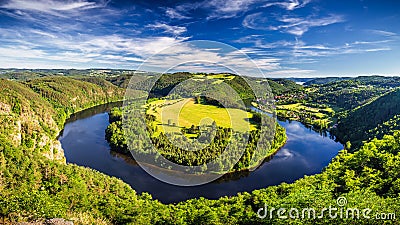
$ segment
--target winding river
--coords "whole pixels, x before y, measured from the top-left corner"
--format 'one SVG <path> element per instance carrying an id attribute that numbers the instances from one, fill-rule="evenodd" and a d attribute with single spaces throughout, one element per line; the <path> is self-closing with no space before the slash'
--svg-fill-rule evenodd
<path id="1" fill-rule="evenodd" d="M 105 130 L 108 125 L 108 111 L 119 104 L 100 105 L 75 114 L 67 121 L 64 129 L 59 138 L 68 163 L 89 167 L 109 175 L 117 177 L 129 184 L 139 193 L 148 192 L 156 199 L 164 203 L 171 203 L 193 198 L 203 197 L 211 199 L 216 199 L 223 196 L 232 196 L 240 192 L 248 192 L 284 182 L 290 183 L 306 175 L 320 173 L 344 146 L 334 140 L 328 132 L 321 132 L 315 131 L 296 121 L 278 121 L 286 130 L 288 138 L 287 143 L 268 161 L 264 163 L 255 171 L 230 174 L 208 184 L 192 187 L 182 187 L 168 184 L 154 178 L 138 166 L 133 159 L 127 156 L 112 152 L 105 138 Z"/>

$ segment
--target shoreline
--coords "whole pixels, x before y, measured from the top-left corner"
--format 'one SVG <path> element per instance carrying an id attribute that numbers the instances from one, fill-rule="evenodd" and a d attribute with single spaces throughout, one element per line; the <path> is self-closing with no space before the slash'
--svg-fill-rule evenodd
<path id="1" fill-rule="evenodd" d="M 257 161 L 257 165 L 252 165 L 248 167 L 238 170 L 225 172 L 227 173 L 210 172 L 210 174 L 219 175 L 223 175 L 239 173 L 249 171 L 254 171 L 265 163 L 272 159 L 272 157 L 276 154 L 285 146 L 287 142 L 288 137 L 287 139 L 286 129 L 284 127 L 285 133 L 285 140 L 278 147 L 268 154 L 261 159 Z M 122 151 L 113 149 L 110 149 L 110 151 L 123 155 L 134 161 L 136 164 L 140 165 L 141 163 L 145 164 L 150 167 L 156 168 L 162 170 L 171 172 L 172 170 L 165 168 L 159 167 L 152 164 L 149 164 L 145 162 L 137 162 L 137 161 L 132 155 Z M 193 174 L 194 176 L 201 175 L 201 173 L 199 174 Z M 109 143 L 107 139 L 106 138 L 107 143 Z M 175 171 L 178 172 L 180 171 Z"/>

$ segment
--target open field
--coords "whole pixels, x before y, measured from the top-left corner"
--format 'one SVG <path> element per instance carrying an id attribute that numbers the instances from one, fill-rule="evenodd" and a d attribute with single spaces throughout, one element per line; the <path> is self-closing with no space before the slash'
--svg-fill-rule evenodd
<path id="1" fill-rule="evenodd" d="M 209 79 L 222 79 L 227 80 L 231 80 L 236 76 L 224 74 L 219 74 L 217 75 L 208 75 L 206 76 L 208 80 Z"/>
<path id="2" fill-rule="evenodd" d="M 277 109 L 278 116 L 283 117 L 289 119 L 299 120 L 303 122 L 314 126 L 318 128 L 326 128 L 332 122 L 329 118 L 329 114 L 333 114 L 334 110 L 328 107 L 324 108 L 316 108 L 307 106 L 300 103 L 294 103 L 296 104 L 277 105 L 276 109 Z"/>
<path id="3" fill-rule="evenodd" d="M 277 106 L 277 110 L 286 110 L 296 112 L 305 112 L 312 113 L 315 117 L 320 118 L 322 118 L 326 116 L 325 113 L 334 113 L 334 110 L 328 107 L 322 109 L 318 108 L 310 107 L 304 105 L 300 103 L 295 103 L 297 104 L 278 105 Z"/>
<path id="4" fill-rule="evenodd" d="M 179 128 L 184 127 L 189 127 L 192 125 L 211 124 L 214 120 L 218 126 L 229 128 L 239 131 L 246 131 L 250 129 L 256 129 L 255 125 L 249 123 L 249 120 L 252 116 L 252 114 L 243 110 L 230 108 L 222 108 L 212 105 L 196 104 L 193 99 L 182 99 L 178 100 L 160 100 L 149 103 L 149 108 L 147 113 L 156 116 L 156 119 L 158 130 L 168 132 L 175 131 L 179 131 Z"/>

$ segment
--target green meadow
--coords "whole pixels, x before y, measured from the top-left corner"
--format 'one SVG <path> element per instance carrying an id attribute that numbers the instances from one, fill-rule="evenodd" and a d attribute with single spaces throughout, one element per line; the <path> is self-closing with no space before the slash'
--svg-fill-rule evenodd
<path id="1" fill-rule="evenodd" d="M 253 115 L 252 113 L 240 109 L 230 108 L 224 108 L 212 105 L 202 104 L 198 104 L 191 98 L 185 98 L 187 99 L 171 100 L 159 100 L 149 103 L 147 113 L 156 116 L 156 124 L 159 132 L 178 132 L 181 127 L 190 127 L 193 125 L 198 126 L 203 124 L 208 125 L 215 121 L 218 127 L 231 128 L 237 131 L 241 131 L 242 132 L 256 129 L 255 125 L 249 122 Z"/>

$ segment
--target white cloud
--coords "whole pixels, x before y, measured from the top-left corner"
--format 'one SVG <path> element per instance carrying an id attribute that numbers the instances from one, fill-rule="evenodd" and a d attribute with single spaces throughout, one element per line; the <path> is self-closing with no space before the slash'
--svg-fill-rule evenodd
<path id="1" fill-rule="evenodd" d="M 343 17 L 338 15 L 332 15 L 325 17 L 319 18 L 314 16 L 312 17 L 310 16 L 305 18 L 295 17 L 291 17 L 286 15 L 276 19 L 276 21 L 271 21 L 274 23 L 278 22 L 281 25 L 269 25 L 267 17 L 263 13 L 260 12 L 248 15 L 244 19 L 242 23 L 244 27 L 256 30 L 263 30 L 280 31 L 286 33 L 292 34 L 296 36 L 301 36 L 312 28 L 325 26 L 345 21 Z"/>
<path id="2" fill-rule="evenodd" d="M 166 8 L 166 15 L 171 18 L 175 19 L 187 19 L 188 17 L 186 13 L 189 11 L 197 9 L 202 9 L 206 11 L 207 15 L 206 19 L 224 19 L 236 17 L 240 16 L 256 8 L 264 8 L 273 6 L 277 6 L 283 8 L 287 10 L 292 10 L 304 7 L 309 4 L 312 0 L 284 0 L 280 1 L 262 0 L 203 0 L 205 1 L 197 2 L 186 3 L 178 5 L 174 8 Z"/>
<path id="3" fill-rule="evenodd" d="M 384 48 L 377 48 L 365 49 L 366 52 L 372 52 L 385 51 L 389 51 L 392 49 L 388 47 Z"/>
<path id="4" fill-rule="evenodd" d="M 296 42 L 283 40 L 277 41 L 275 42 L 265 43 L 260 40 L 257 40 L 255 44 L 255 46 L 260 48 L 267 49 L 283 48 L 292 47 L 296 45 Z"/>
<path id="5" fill-rule="evenodd" d="M 168 9 L 167 15 L 174 17 L 184 16 L 186 18 L 185 13 L 192 10 L 199 9 L 205 10 L 207 19 L 223 19 L 235 17 L 239 16 L 248 11 L 255 8 L 257 4 L 261 4 L 267 0 L 205 0 L 200 2 L 196 2 L 186 3 L 179 5 L 172 9 Z"/>
<path id="6" fill-rule="evenodd" d="M 179 43 L 187 38 L 177 38 L 158 36 L 160 37 L 134 38 L 129 38 L 118 35 L 112 35 L 96 36 L 86 35 L 81 38 L 77 41 L 71 40 L 63 40 L 58 42 L 54 42 L 58 48 L 65 48 L 77 51 L 80 51 L 87 54 L 90 53 L 99 53 L 112 52 L 123 55 L 128 54 L 133 54 L 139 57 L 144 58 L 148 57 L 170 46 Z"/>
<path id="7" fill-rule="evenodd" d="M 394 41 L 389 39 L 388 39 L 386 40 L 370 41 L 356 41 L 352 44 L 359 45 L 371 44 L 372 45 L 386 43 Z"/>
<path id="8" fill-rule="evenodd" d="M 191 17 L 186 16 L 182 13 L 175 9 L 171 8 L 166 8 L 165 13 L 169 18 L 174 19 L 188 19 Z"/>
<path id="9" fill-rule="evenodd" d="M 33 29 L 31 28 L 35 27 L 35 35 L 39 35 L 38 31 L 40 27 L 42 36 L 65 34 L 69 33 L 75 35 L 81 33 L 97 31 L 106 32 L 106 31 L 113 32 L 123 28 L 116 26 L 110 28 L 109 23 L 122 16 L 125 10 L 120 10 L 110 7 L 106 7 L 108 2 L 105 0 L 94 2 L 87 0 L 71 0 L 67 1 L 45 0 L 31 1 L 11 0 L 4 2 L 0 1 L 0 13 L 19 21 L 26 26 L 14 26 L 15 30 Z"/>
<path id="10" fill-rule="evenodd" d="M 323 50 L 329 50 L 334 49 L 329 47 L 319 44 L 316 45 L 308 45 L 298 46 L 298 49 L 308 49 Z"/>
<path id="11" fill-rule="evenodd" d="M 11 47 L 0 47 L 0 56 L 4 57 L 17 58 L 41 58 L 47 55 L 46 54 L 43 50 L 32 49 L 26 46 L 13 46 Z"/>
<path id="12" fill-rule="evenodd" d="M 242 24 L 244 27 L 257 30 L 263 30 L 267 29 L 266 24 L 268 20 L 267 17 L 262 17 L 262 13 L 260 12 L 252 14 L 246 16 L 243 21 Z"/>
<path id="13" fill-rule="evenodd" d="M 290 1 L 273 2 L 265 4 L 264 7 L 266 7 L 277 6 L 291 11 L 292 10 L 305 7 L 305 6 L 311 2 L 311 0 L 304 0 L 300 1 L 296 0 L 288 0 Z"/>
<path id="14" fill-rule="evenodd" d="M 274 57 L 281 58 L 285 65 L 318 63 L 321 57 L 331 57 L 336 55 L 353 54 L 363 54 L 372 52 L 389 51 L 393 49 L 391 43 L 396 39 L 390 39 L 370 41 L 356 41 L 349 43 L 339 44 L 335 45 L 324 43 L 318 43 L 308 44 L 296 37 L 294 41 L 287 40 L 283 40 L 272 42 L 267 42 L 264 36 L 254 35 L 250 35 L 238 40 L 241 43 L 251 43 L 253 47 L 248 47 L 241 50 L 256 58 L 262 56 L 268 55 Z"/>
<path id="15" fill-rule="evenodd" d="M 378 44 L 387 43 L 385 40 L 383 41 L 358 41 L 351 43 L 347 43 L 340 46 L 330 47 L 322 45 L 307 45 L 303 42 L 298 41 L 294 47 L 292 52 L 293 56 L 298 57 L 320 57 L 336 55 L 347 54 L 354 54 L 371 52 L 386 51 L 392 50 L 387 46 L 376 45 Z"/>
<path id="16" fill-rule="evenodd" d="M 209 8 L 213 9 L 209 15 L 208 17 L 209 19 L 218 18 L 228 18 L 235 17 L 240 14 L 249 10 L 251 5 L 255 3 L 259 2 L 259 0 L 212 0 L 207 2 L 205 5 L 208 9 Z"/>
<path id="17" fill-rule="evenodd" d="M 146 27 L 153 29 L 160 29 L 164 31 L 166 33 L 172 34 L 176 36 L 178 36 L 187 31 L 187 29 L 186 27 L 178 26 L 174 26 L 163 23 L 159 23 L 158 21 L 158 23 L 147 25 Z"/>
<path id="18" fill-rule="evenodd" d="M 31 11 L 52 14 L 50 15 L 64 16 L 63 13 L 68 12 L 96 8 L 104 6 L 103 4 L 99 4 L 95 2 L 79 0 L 71 1 L 42 0 L 31 1 L 29 0 L 9 0 L 4 4 L 0 5 L 0 8 L 7 9 L 18 10 L 17 13 L 21 13 L 21 11 Z"/>
<path id="19" fill-rule="evenodd" d="M 342 16 L 338 15 L 329 15 L 331 16 L 321 18 L 317 18 L 311 17 L 304 18 L 284 16 L 284 17 L 277 19 L 284 24 L 277 26 L 270 26 L 269 29 L 272 30 L 280 30 L 284 32 L 298 36 L 301 36 L 312 28 L 325 26 L 337 23 L 344 22 L 344 18 Z"/>
<path id="20" fill-rule="evenodd" d="M 203 42 L 199 45 L 193 45 L 192 42 L 183 42 L 152 56 L 145 61 L 144 68 L 139 68 L 142 70 L 149 70 L 159 72 L 164 72 L 173 70 L 177 70 L 195 72 L 231 72 L 244 75 L 256 76 L 260 76 L 259 70 L 264 71 L 275 70 L 280 68 L 280 59 L 271 57 L 258 57 L 252 60 L 245 55 L 242 51 L 228 47 L 222 46 L 222 48 L 215 47 L 215 43 L 211 42 Z"/>
<path id="21" fill-rule="evenodd" d="M 397 34 L 393 32 L 381 30 L 367 30 L 367 32 L 368 32 L 379 35 L 384 36 L 396 36 Z"/>
<path id="22" fill-rule="evenodd" d="M 53 38 L 57 38 L 57 36 L 51 33 L 40 30 L 34 29 L 30 29 L 30 31 L 32 34 L 36 34 L 47 37 Z"/>
<path id="23" fill-rule="evenodd" d="M 21 29 L 17 31 L 2 28 L 0 34 L 0 39 L 3 43 L 0 49 L 0 60 L 3 66 L 8 67 L 7 65 L 12 62 L 10 65 L 26 65 L 18 62 L 30 62 L 34 61 L 39 65 L 43 65 L 43 62 L 47 62 L 52 65 L 56 64 L 69 66 L 73 63 L 77 63 L 82 67 L 82 63 L 87 66 L 94 65 L 111 65 L 115 67 L 117 65 L 125 65 L 136 66 L 148 57 L 167 47 L 187 39 L 185 38 L 176 38 L 160 36 L 156 37 L 138 38 L 131 38 L 119 35 L 96 35 L 82 34 L 74 36 L 66 34 L 55 34 L 36 29 Z M 15 41 L 16 34 L 20 37 Z"/>

